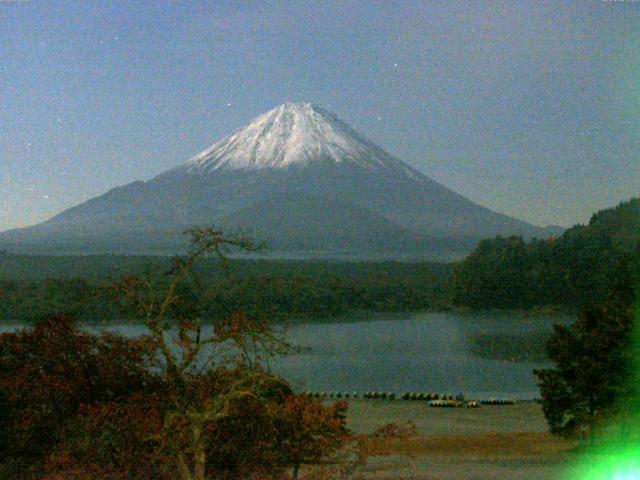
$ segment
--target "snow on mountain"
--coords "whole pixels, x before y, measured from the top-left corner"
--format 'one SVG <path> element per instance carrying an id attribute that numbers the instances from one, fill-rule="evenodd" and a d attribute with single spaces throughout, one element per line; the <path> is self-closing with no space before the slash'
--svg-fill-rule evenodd
<path id="1" fill-rule="evenodd" d="M 260 241 L 267 241 L 275 251 L 301 256 L 359 255 L 369 258 L 457 258 L 471 250 L 478 240 L 496 235 L 548 236 L 545 230 L 478 205 L 421 173 L 389 154 L 322 107 L 306 103 L 286 103 L 264 114 L 181 165 L 145 182 L 138 181 L 119 187 L 71 208 L 36 226 L 0 233 L 0 249 L 45 253 L 174 253 L 185 246 L 182 231 L 197 225 L 214 225 L 227 231 L 248 233 Z"/>
<path id="2" fill-rule="evenodd" d="M 379 169 L 400 168 L 412 176 L 416 174 L 412 169 L 393 157 L 333 114 L 319 106 L 309 103 L 294 103 L 288 102 L 252 120 L 249 124 L 211 146 L 189 160 L 183 168 L 186 172 L 208 174 L 220 169 L 240 170 L 244 169 L 285 168 L 292 166 L 303 166 L 317 161 L 352 164 L 369 169 Z"/>

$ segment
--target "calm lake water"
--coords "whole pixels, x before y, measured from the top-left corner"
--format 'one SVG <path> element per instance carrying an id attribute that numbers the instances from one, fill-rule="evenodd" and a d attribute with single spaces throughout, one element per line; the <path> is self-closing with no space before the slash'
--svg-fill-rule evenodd
<path id="1" fill-rule="evenodd" d="M 469 344 L 477 334 L 539 333 L 551 331 L 552 323 L 568 323 L 573 319 L 567 316 L 531 317 L 502 314 L 458 314 L 446 312 L 383 316 L 364 320 L 346 319 L 292 325 L 288 331 L 289 341 L 305 350 L 301 353 L 271 361 L 272 368 L 290 381 L 297 390 L 344 391 L 393 391 L 397 393 L 408 391 L 446 393 L 464 393 L 467 398 L 478 398 L 510 396 L 521 399 L 529 399 L 540 396 L 532 369 L 546 366 L 535 362 L 512 362 L 480 358 L 471 352 Z M 130 336 L 142 335 L 145 331 L 143 326 L 119 325 L 104 328 Z M 0 332 L 17 328 L 4 326 Z"/>

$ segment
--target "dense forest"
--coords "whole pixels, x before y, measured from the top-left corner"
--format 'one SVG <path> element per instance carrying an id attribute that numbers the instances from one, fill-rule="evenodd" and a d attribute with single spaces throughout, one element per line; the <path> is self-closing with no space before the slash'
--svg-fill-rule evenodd
<path id="1" fill-rule="evenodd" d="M 610 291 L 620 292 L 630 300 L 633 295 L 632 286 L 637 284 L 640 270 L 640 199 L 633 199 L 614 208 L 600 211 L 593 215 L 588 225 L 578 225 L 568 230 L 558 238 L 526 242 L 520 237 L 499 237 L 481 242 L 474 252 L 456 267 L 453 279 L 453 301 L 455 305 L 476 308 L 530 308 L 535 306 L 558 305 L 577 308 L 586 304 L 604 301 Z"/>
<path id="2" fill-rule="evenodd" d="M 255 317 L 273 319 L 330 317 L 362 311 L 441 310 L 449 306 L 452 265 L 433 263 L 416 264 L 389 262 L 380 263 L 358 262 L 247 260 L 231 260 L 224 266 L 212 258 L 207 258 L 198 266 L 193 280 L 183 287 L 183 294 L 197 300 L 199 310 L 203 317 L 222 318 L 240 309 Z M 113 284 L 120 279 L 163 269 L 170 265 L 171 259 L 164 257 L 120 257 L 112 256 L 56 257 L 6 255 L 0 256 L 0 321 L 7 323 L 32 323 L 57 312 L 64 312 L 84 322 L 122 320 L 122 313 L 113 299 Z"/>
<path id="3" fill-rule="evenodd" d="M 315 260 L 231 259 L 223 266 L 215 258 L 205 258 L 195 271 L 194 280 L 184 287 L 184 294 L 197 299 L 199 311 L 206 317 L 222 318 L 239 309 L 252 316 L 277 320 L 285 318 L 326 318 L 366 311 L 388 312 L 449 309 L 452 305 L 473 308 L 526 309 L 543 306 L 559 306 L 576 309 L 585 304 L 605 300 L 609 291 L 624 292 L 630 298 L 640 270 L 640 199 L 634 199 L 594 214 L 588 225 L 573 227 L 557 238 L 527 242 L 520 237 L 499 237 L 482 241 L 471 255 L 459 264 L 431 263 L 321 261 Z M 7 323 L 32 323 L 53 313 L 64 312 L 84 322 L 123 320 L 121 312 L 113 301 L 113 284 L 126 276 L 165 269 L 172 262 L 169 257 L 137 256 L 31 256 L 0 253 L 0 321 Z"/>

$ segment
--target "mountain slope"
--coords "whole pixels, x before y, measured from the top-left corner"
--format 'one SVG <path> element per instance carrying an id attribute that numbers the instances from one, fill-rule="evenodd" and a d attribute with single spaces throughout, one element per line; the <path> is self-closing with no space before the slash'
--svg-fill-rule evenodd
<path id="1" fill-rule="evenodd" d="M 470 250 L 478 239 L 495 235 L 548 236 L 545 230 L 480 206 L 439 184 L 383 150 L 328 111 L 315 105 L 287 103 L 268 112 L 179 166 L 146 182 L 136 182 L 113 190 L 68 210 L 37 226 L 0 234 L 0 247 L 18 251 L 69 252 L 173 253 L 181 244 L 180 231 L 195 225 L 214 224 L 226 229 L 253 231 L 258 239 L 268 240 L 277 250 L 298 255 L 320 251 L 327 255 L 366 255 L 383 252 L 388 256 L 401 256 L 409 252 L 420 256 Z"/>
<path id="2" fill-rule="evenodd" d="M 279 197 L 275 197 L 259 205 L 250 207 L 216 219 L 216 224 L 224 225 L 232 231 L 241 231 L 255 238 L 261 238 L 273 251 L 306 252 L 315 256 L 329 255 L 338 252 L 367 255 L 388 256 L 402 252 L 406 255 L 418 255 L 425 250 L 425 245 L 429 245 L 432 253 L 444 257 L 456 253 L 460 254 L 470 247 L 469 242 L 451 238 L 438 238 L 420 234 L 400 226 L 380 215 L 359 207 L 329 197 L 294 193 Z"/>

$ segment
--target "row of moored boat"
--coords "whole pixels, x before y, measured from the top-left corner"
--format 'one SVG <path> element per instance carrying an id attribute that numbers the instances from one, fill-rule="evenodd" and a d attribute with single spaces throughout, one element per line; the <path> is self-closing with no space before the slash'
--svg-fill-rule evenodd
<path id="1" fill-rule="evenodd" d="M 336 392 L 314 391 L 305 391 L 304 395 L 314 398 L 356 399 L 360 398 L 367 399 L 393 400 L 400 399 L 410 401 L 424 401 L 429 402 L 429 406 L 448 408 L 455 407 L 478 408 L 482 405 L 513 405 L 517 402 L 511 398 L 491 398 L 478 401 L 466 401 L 463 394 L 431 393 L 406 392 L 400 396 L 393 392 L 383 392 L 371 391 L 362 393 L 356 392 Z"/>

